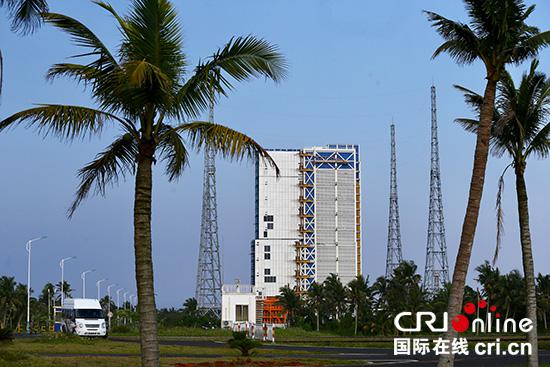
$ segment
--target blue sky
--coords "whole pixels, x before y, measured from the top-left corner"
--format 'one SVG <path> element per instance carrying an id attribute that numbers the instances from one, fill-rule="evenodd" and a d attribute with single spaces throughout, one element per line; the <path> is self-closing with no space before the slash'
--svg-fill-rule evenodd
<path id="1" fill-rule="evenodd" d="M 258 80 L 238 85 L 235 91 L 216 108 L 216 120 L 253 136 L 267 148 L 285 148 L 342 143 L 361 145 L 362 158 L 363 220 L 363 268 L 372 280 L 384 273 L 389 187 L 389 125 L 392 120 L 396 123 L 399 197 L 404 258 L 415 260 L 422 274 L 425 254 L 429 181 L 430 87 L 432 81 L 437 85 L 441 164 L 449 262 L 453 267 L 465 208 L 475 139 L 453 123 L 453 118 L 472 115 L 451 85 L 460 84 L 482 92 L 485 77 L 480 63 L 459 68 L 446 55 L 431 61 L 431 54 L 441 41 L 420 11 L 427 8 L 454 19 L 467 20 L 460 1 L 415 0 L 361 1 L 230 1 L 175 1 L 183 25 L 185 48 L 191 67 L 224 45 L 231 36 L 253 34 L 277 44 L 289 60 L 289 76 L 280 84 Z M 26 240 L 45 234 L 50 238 L 35 244 L 33 251 L 33 289 L 60 278 L 59 258 L 75 255 L 79 258 L 66 264 L 66 278 L 81 295 L 80 271 L 96 267 L 96 273 L 88 275 L 90 291 L 96 280 L 105 277 L 125 288 L 134 290 L 132 228 L 133 178 L 110 189 L 106 198 L 94 197 L 85 202 L 70 222 L 65 216 L 77 184 L 76 171 L 111 141 L 117 130 L 106 131 L 100 138 L 67 144 L 37 136 L 33 131 L 20 128 L 0 134 L 0 193 L 0 274 L 14 275 L 21 282 L 26 282 Z M 168 183 L 160 166 L 155 169 L 153 208 L 153 232 L 156 288 L 159 306 L 178 306 L 194 293 L 199 236 L 202 183 L 202 155 L 195 155 L 188 170 L 178 183 Z M 64 33 L 46 26 L 33 36 L 23 38 L 10 33 L 4 12 L 0 15 L 0 42 L 5 64 L 4 90 L 0 102 L 0 119 L 36 103 L 91 104 L 88 93 L 67 80 L 45 82 L 46 68 L 78 52 Z M 219 226 L 226 282 L 249 279 L 249 243 L 253 236 L 254 210 L 254 175 L 252 162 L 218 162 Z M 550 215 L 547 190 L 550 184 L 549 162 L 531 160 L 526 177 L 530 197 L 531 224 L 537 272 L 550 273 L 547 219 Z M 491 157 L 470 272 L 471 282 L 474 267 L 493 256 L 495 231 L 494 205 L 498 176 L 509 161 Z M 52 11 L 66 13 L 86 23 L 113 49 L 120 40 L 112 18 L 88 0 L 61 1 L 50 0 Z M 505 271 L 521 267 L 513 175 L 508 175 L 505 196 L 505 235 L 498 265 Z M 539 1 L 529 23 L 549 29 L 550 3 Z M 550 70 L 550 50 L 541 53 L 541 70 Z M 129 1 L 113 0 L 112 5 L 123 13 Z M 511 69 L 517 78 L 527 65 Z"/>

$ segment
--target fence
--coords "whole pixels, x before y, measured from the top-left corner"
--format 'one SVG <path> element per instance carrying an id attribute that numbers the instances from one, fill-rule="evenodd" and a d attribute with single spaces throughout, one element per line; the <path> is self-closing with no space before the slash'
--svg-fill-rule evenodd
<path id="1" fill-rule="evenodd" d="M 271 324 L 262 324 L 258 325 L 254 323 L 246 322 L 238 323 L 233 323 L 231 330 L 237 332 L 246 332 L 248 337 L 255 340 L 268 341 L 275 343 L 275 326 Z"/>

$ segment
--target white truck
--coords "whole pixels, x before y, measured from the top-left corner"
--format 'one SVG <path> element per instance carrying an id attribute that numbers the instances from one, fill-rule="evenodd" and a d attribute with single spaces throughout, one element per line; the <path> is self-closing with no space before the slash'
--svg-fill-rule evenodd
<path id="1" fill-rule="evenodd" d="M 107 337 L 107 328 L 104 313 L 99 301 L 96 299 L 90 299 L 76 298 L 74 299 L 65 299 L 64 302 L 62 312 L 62 325 L 61 327 L 63 332 L 71 333 L 85 337 Z"/>

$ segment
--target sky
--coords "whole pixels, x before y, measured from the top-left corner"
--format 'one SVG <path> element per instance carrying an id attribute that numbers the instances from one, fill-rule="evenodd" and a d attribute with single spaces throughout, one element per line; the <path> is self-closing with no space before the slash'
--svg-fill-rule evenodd
<path id="1" fill-rule="evenodd" d="M 277 45 L 289 62 L 288 78 L 278 84 L 260 79 L 243 83 L 216 107 L 216 121 L 247 133 L 267 148 L 293 148 L 331 144 L 357 144 L 361 145 L 362 179 L 363 270 L 373 280 L 385 272 L 389 196 L 390 122 L 396 124 L 398 181 L 403 257 L 417 263 L 420 274 L 424 271 L 428 208 L 430 158 L 430 87 L 433 82 L 437 89 L 442 184 L 449 264 L 453 269 L 466 205 L 475 138 L 453 122 L 456 117 L 473 116 L 452 84 L 460 84 L 482 93 L 484 86 L 484 71 L 480 62 L 460 68 L 445 54 L 432 61 L 431 55 L 441 41 L 422 13 L 423 9 L 435 11 L 452 19 L 467 21 L 461 1 L 413 0 L 362 1 L 292 0 L 271 1 L 244 0 L 230 1 L 174 1 L 183 27 L 184 50 L 188 56 L 190 68 L 225 44 L 232 36 L 253 34 Z M 100 137 L 66 144 L 21 127 L 0 133 L 0 275 L 15 276 L 18 282 L 26 283 L 27 257 L 24 244 L 30 239 L 47 234 L 48 238 L 33 245 L 32 287 L 39 290 L 46 281 L 57 282 L 60 278 L 59 259 L 70 256 L 78 257 L 65 264 L 65 276 L 80 297 L 82 289 L 80 273 L 88 269 L 97 269 L 87 277 L 87 292 L 95 293 L 95 282 L 104 277 L 135 294 L 132 223 L 133 181 L 131 177 L 108 190 L 106 197 L 90 197 L 70 220 L 65 216 L 78 182 L 76 172 L 106 146 L 119 131 L 107 129 Z M 169 184 L 160 164 L 154 171 L 153 216 L 153 249 L 157 302 L 160 307 L 180 307 L 184 300 L 194 295 L 200 228 L 203 157 L 196 152 L 180 181 Z M 4 9 L 0 15 L 0 45 L 4 58 L 4 84 L 0 104 L 0 119 L 36 103 L 66 103 L 93 106 L 89 93 L 69 80 L 45 81 L 45 73 L 52 64 L 65 61 L 79 51 L 62 32 L 46 25 L 32 36 L 21 37 L 10 32 Z M 217 161 L 219 231 L 225 282 L 249 280 L 249 246 L 254 234 L 254 167 L 252 162 Z M 550 273 L 548 188 L 550 184 L 549 162 L 533 160 L 528 163 L 526 178 L 530 201 L 530 215 L 536 272 Z M 495 202 L 498 176 L 509 162 L 506 158 L 490 158 L 468 282 L 475 286 L 474 267 L 492 258 L 495 245 Z M 88 0 L 50 0 L 51 10 L 75 17 L 92 29 L 113 50 L 121 40 L 112 17 Z M 504 271 L 522 269 L 513 174 L 507 174 L 504 198 L 505 230 L 498 266 Z M 529 23 L 544 29 L 550 28 L 550 3 L 539 1 Z M 541 52 L 541 71 L 550 70 L 550 49 Z M 124 14 L 129 1 L 111 0 L 111 5 Z M 529 64 L 509 68 L 517 80 Z"/>

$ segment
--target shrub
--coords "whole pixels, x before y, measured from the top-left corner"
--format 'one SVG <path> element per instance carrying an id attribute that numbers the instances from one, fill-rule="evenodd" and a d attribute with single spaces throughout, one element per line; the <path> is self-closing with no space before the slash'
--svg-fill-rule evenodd
<path id="1" fill-rule="evenodd" d="M 132 330 L 129 326 L 123 325 L 119 325 L 117 326 L 113 326 L 110 331 L 112 333 L 117 333 L 122 334 L 131 333 L 132 331 Z"/>
<path id="2" fill-rule="evenodd" d="M 0 343 L 13 341 L 14 337 L 13 332 L 11 329 L 4 328 L 0 328 Z"/>
<path id="3" fill-rule="evenodd" d="M 251 351 L 262 344 L 258 341 L 247 338 L 246 332 L 233 332 L 233 338 L 227 342 L 230 347 L 236 349 L 240 351 L 242 356 L 249 356 Z"/>

